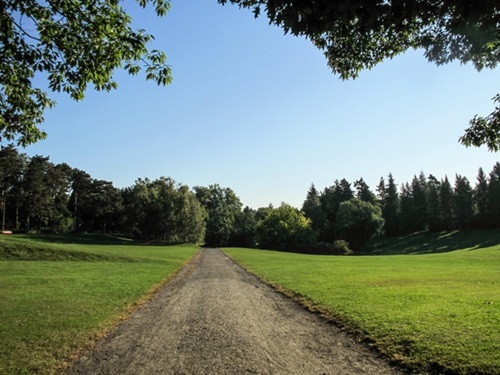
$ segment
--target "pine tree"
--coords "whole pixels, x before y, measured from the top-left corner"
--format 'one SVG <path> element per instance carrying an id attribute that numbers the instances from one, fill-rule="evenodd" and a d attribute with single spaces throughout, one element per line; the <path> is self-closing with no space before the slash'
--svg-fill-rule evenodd
<path id="1" fill-rule="evenodd" d="M 359 180 L 355 181 L 354 185 L 356 189 L 356 198 L 357 198 L 365 202 L 367 202 L 371 204 L 376 204 L 377 200 L 376 196 L 371 191 L 369 187 L 361 177 Z"/>
<path id="2" fill-rule="evenodd" d="M 320 199 L 320 196 L 317 190 L 312 183 L 308 192 L 305 200 L 302 206 L 302 211 L 306 217 L 310 219 L 312 223 L 312 227 L 315 232 L 319 234 L 320 230 L 324 227 L 327 219 L 326 213 L 323 211 Z"/>
<path id="3" fill-rule="evenodd" d="M 454 195 L 453 190 L 447 176 L 442 180 L 440 184 L 439 196 L 441 221 L 442 229 L 449 230 L 454 228 L 453 207 L 453 200 Z"/>
<path id="4" fill-rule="evenodd" d="M 467 178 L 457 174 L 456 176 L 454 192 L 454 207 L 456 223 L 459 229 L 470 229 L 472 221 L 473 214 L 472 203 L 472 199 L 473 193 L 472 188 Z"/>
<path id="5" fill-rule="evenodd" d="M 500 227 L 500 162 L 497 162 L 494 166 L 490 174 L 488 189 L 489 215 L 490 224 L 497 228 Z"/>
<path id="6" fill-rule="evenodd" d="M 430 231 L 438 231 L 442 229 L 441 217 L 440 212 L 440 206 L 439 195 L 440 183 L 433 175 L 429 175 L 428 179 L 427 188 L 427 202 L 428 222 L 428 226 Z"/>
<path id="7" fill-rule="evenodd" d="M 386 200 L 385 205 L 383 208 L 383 217 L 385 221 L 385 233 L 390 236 L 396 235 L 400 233 L 400 199 L 398 195 L 397 186 L 393 177 L 392 172 L 388 176 L 388 180 L 386 190 Z"/>
<path id="8" fill-rule="evenodd" d="M 479 168 L 478 173 L 476 185 L 474 191 L 474 202 L 476 209 L 476 213 L 474 222 L 477 227 L 481 228 L 485 228 L 489 226 L 488 219 L 488 180 L 484 171 L 482 168 Z"/>

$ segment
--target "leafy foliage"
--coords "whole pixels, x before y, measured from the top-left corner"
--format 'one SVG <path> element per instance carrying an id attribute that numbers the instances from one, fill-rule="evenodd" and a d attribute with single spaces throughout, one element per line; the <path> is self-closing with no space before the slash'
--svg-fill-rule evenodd
<path id="1" fill-rule="evenodd" d="M 339 237 L 347 241 L 353 250 L 361 250 L 368 240 L 375 235 L 380 234 L 383 226 L 382 212 L 379 206 L 356 198 L 341 203 L 337 216 L 337 224 Z"/>
<path id="2" fill-rule="evenodd" d="M 489 116 L 485 117 L 475 116 L 469 123 L 470 127 L 465 130 L 465 134 L 459 139 L 462 144 L 468 147 L 473 146 L 479 147 L 482 145 L 486 145 L 491 152 L 498 152 L 500 149 L 500 93 L 493 98 L 493 101 L 499 104 Z"/>
<path id="3" fill-rule="evenodd" d="M 259 222 L 257 228 L 259 247 L 266 249 L 283 250 L 291 251 L 304 246 L 312 245 L 315 241 L 315 235 L 311 227 L 311 222 L 304 214 L 288 204 L 283 203 L 280 207 L 269 210 L 265 218 Z"/>
<path id="4" fill-rule="evenodd" d="M 51 91 L 68 93 L 75 100 L 82 100 L 89 83 L 97 90 L 109 91 L 116 88 L 117 84 L 113 77 L 115 70 L 122 67 L 129 73 L 134 75 L 144 68 L 147 79 L 155 81 L 158 85 L 165 85 L 171 82 L 171 71 L 164 53 L 156 50 L 148 50 L 147 46 L 154 38 L 144 30 L 132 30 L 131 18 L 123 9 L 121 0 L 55 0 L 51 1 L 29 0 L 5 0 L 0 3 L 0 119 L 0 140 L 17 140 L 18 144 L 25 146 L 44 138 L 46 134 L 38 127 L 43 121 L 44 110 L 56 104 L 42 88 L 33 87 L 33 79 L 37 74 L 46 77 Z M 139 6 L 144 7 L 152 3 L 158 16 L 164 16 L 169 8 L 169 0 L 138 0 Z"/>

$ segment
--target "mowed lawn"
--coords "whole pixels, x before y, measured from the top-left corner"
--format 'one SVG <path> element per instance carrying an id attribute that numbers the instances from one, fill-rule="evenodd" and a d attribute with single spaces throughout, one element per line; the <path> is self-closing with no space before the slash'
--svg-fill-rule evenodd
<path id="1" fill-rule="evenodd" d="M 86 238 L 60 237 L 2 236 L 0 243 L 0 374 L 39 374 L 50 373 L 79 349 L 90 345 L 94 339 L 113 326 L 171 275 L 197 251 L 197 246 L 150 246 L 119 239 L 90 237 Z"/>
<path id="2" fill-rule="evenodd" d="M 331 317 L 366 339 L 393 360 L 413 368 L 422 368 L 440 373 L 473 374 L 500 374 L 500 244 L 472 247 L 443 253 L 419 255 L 331 256 L 306 255 L 258 250 L 231 248 L 223 249 L 227 254 L 246 268 L 268 282 L 304 297 L 307 302 L 328 310 Z"/>

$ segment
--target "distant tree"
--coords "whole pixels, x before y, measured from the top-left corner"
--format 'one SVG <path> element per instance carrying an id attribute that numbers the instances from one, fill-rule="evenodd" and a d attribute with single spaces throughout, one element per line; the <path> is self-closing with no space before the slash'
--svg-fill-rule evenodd
<path id="1" fill-rule="evenodd" d="M 382 209 L 385 207 L 387 196 L 386 188 L 385 184 L 385 180 L 382 176 L 379 181 L 379 183 L 376 188 L 377 201 Z"/>
<path id="2" fill-rule="evenodd" d="M 241 210 L 242 206 L 241 202 L 232 189 L 228 188 L 223 188 L 217 184 L 206 187 L 198 186 L 194 188 L 195 193 L 202 206 L 205 207 L 208 214 L 206 225 L 206 232 L 205 239 L 206 245 L 218 247 L 226 245 L 234 231 L 236 218 Z"/>
<path id="3" fill-rule="evenodd" d="M 359 180 L 355 181 L 354 185 L 356 189 L 356 198 L 369 203 L 374 204 L 377 202 L 377 198 L 370 189 L 369 187 L 361 177 Z"/>
<path id="4" fill-rule="evenodd" d="M 500 162 L 497 162 L 493 167 L 489 175 L 488 195 L 489 209 L 489 217 L 491 225 L 497 228 L 500 228 Z"/>
<path id="5" fill-rule="evenodd" d="M 427 185 L 427 199 L 428 227 L 429 231 L 437 231 L 442 230 L 441 216 L 440 209 L 440 193 L 439 195 L 440 183 L 433 175 L 429 175 Z"/>
<path id="6" fill-rule="evenodd" d="M 352 199 L 341 203 L 337 215 L 337 225 L 339 238 L 348 242 L 351 249 L 355 251 L 361 250 L 368 240 L 373 236 L 382 232 L 383 224 L 382 212 L 379 206 L 361 200 L 357 198 Z"/>
<path id="7" fill-rule="evenodd" d="M 72 172 L 70 200 L 68 204 L 68 208 L 72 214 L 74 222 L 74 230 L 79 231 L 84 230 L 85 225 L 84 220 L 85 211 L 91 211 L 92 209 L 87 202 L 87 198 L 91 192 L 92 182 L 92 177 L 87 172 L 75 168 Z"/>
<path id="8" fill-rule="evenodd" d="M 260 248 L 284 251 L 291 251 L 303 248 L 314 244 L 316 238 L 309 219 L 304 216 L 304 214 L 295 208 L 283 202 L 280 207 L 269 210 L 265 218 L 257 224 L 257 237 Z"/>
<path id="9" fill-rule="evenodd" d="M 72 174 L 73 171 L 69 165 L 64 163 L 55 165 L 48 169 L 47 187 L 52 198 L 52 202 L 53 206 L 49 220 L 49 226 L 53 232 L 67 232 L 73 230 L 73 220 L 71 217 L 71 213 L 68 209 L 69 198 L 69 191 L 71 186 Z"/>
<path id="10" fill-rule="evenodd" d="M 137 238 L 147 240 L 161 240 L 167 243 L 198 243 L 202 241 L 205 233 L 205 222 L 206 212 L 197 199 L 187 186 L 178 184 L 171 178 L 162 177 L 153 181 L 147 179 L 138 179 L 132 187 L 121 191 L 124 208 L 123 227 L 127 233 L 131 233 Z"/>
<path id="11" fill-rule="evenodd" d="M 399 214 L 401 232 L 407 234 L 413 232 L 415 226 L 413 222 L 414 216 L 414 211 L 412 193 L 410 185 L 406 182 L 407 183 L 402 184 L 399 196 L 400 196 L 400 216 Z"/>
<path id="12" fill-rule="evenodd" d="M 7 211 L 7 205 L 10 201 L 11 195 L 13 199 L 17 190 L 18 193 L 25 163 L 25 158 L 22 157 L 13 145 L 9 145 L 7 146 L 2 146 L 0 150 L 0 186 L 2 217 L 2 231 L 6 229 Z"/>
<path id="13" fill-rule="evenodd" d="M 25 227 L 27 231 L 34 230 L 38 231 L 49 224 L 49 219 L 52 215 L 53 203 L 48 184 L 48 172 L 52 167 L 48 157 L 37 156 L 31 158 L 26 168 L 23 180 L 23 189 L 24 195 L 23 200 L 25 220 Z"/>
<path id="14" fill-rule="evenodd" d="M 439 208 L 441 220 L 442 229 L 447 230 L 453 229 L 455 224 L 454 221 L 454 193 L 451 185 L 449 181 L 447 175 L 443 180 L 441 180 L 439 192 L 439 200 L 440 204 Z"/>
<path id="15" fill-rule="evenodd" d="M 486 175 L 483 169 L 479 168 L 478 172 L 476 185 L 474 191 L 474 199 L 476 210 L 475 225 L 481 228 L 485 228 L 489 226 L 488 219 L 489 208 L 488 195 L 488 180 Z"/>
<path id="16" fill-rule="evenodd" d="M 327 216 L 325 212 L 322 207 L 321 203 L 320 196 L 313 183 L 308 192 L 305 200 L 302 206 L 302 211 L 306 217 L 310 219 L 312 223 L 312 227 L 315 232 L 319 234 L 321 230 L 326 225 Z"/>
<path id="17" fill-rule="evenodd" d="M 400 201 L 397 189 L 397 186 L 393 177 L 392 173 L 389 173 L 388 178 L 385 195 L 386 194 L 384 206 L 382 208 L 382 212 L 384 220 L 384 231 L 386 235 L 391 236 L 396 235 L 400 233 Z"/>
<path id="18" fill-rule="evenodd" d="M 413 228 L 412 232 L 421 231 L 427 229 L 428 214 L 427 193 L 427 183 L 426 178 L 423 172 L 421 172 L 418 177 L 414 176 L 411 185 L 411 190 L 413 202 Z"/>
<path id="19" fill-rule="evenodd" d="M 324 190 L 320 197 L 322 208 L 326 215 L 327 219 L 319 235 L 321 241 L 328 242 L 333 242 L 336 238 L 336 223 L 337 213 L 341 203 L 354 198 L 354 193 L 349 182 L 345 179 L 340 180 L 342 181 L 335 180 L 334 185 L 326 188 Z"/>
<path id="20" fill-rule="evenodd" d="M 473 203 L 472 205 L 473 193 L 472 188 L 467 178 L 456 174 L 455 186 L 454 191 L 454 208 L 456 224 L 460 229 L 470 229 L 472 221 L 473 215 Z"/>
<path id="21" fill-rule="evenodd" d="M 256 211 L 247 206 L 235 216 L 235 220 L 234 229 L 232 234 L 228 242 L 229 246 L 248 247 L 255 247 L 257 242 L 256 235 L 256 225 L 257 227 Z"/>

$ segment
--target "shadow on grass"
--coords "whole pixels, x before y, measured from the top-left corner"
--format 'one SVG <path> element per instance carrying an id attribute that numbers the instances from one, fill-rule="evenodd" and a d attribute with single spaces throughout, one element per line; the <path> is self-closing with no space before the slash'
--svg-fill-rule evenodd
<path id="1" fill-rule="evenodd" d="M 40 243 L 63 244 L 70 244 L 93 245 L 139 245 L 143 243 L 127 238 L 113 235 L 83 234 L 30 234 L 25 236 Z"/>
<path id="2" fill-rule="evenodd" d="M 382 255 L 411 254 L 428 254 L 449 252 L 459 250 L 475 250 L 494 246 L 500 244 L 500 230 L 478 230 L 430 233 L 428 232 L 422 232 L 404 236 L 387 238 L 380 238 L 372 240 L 365 249 L 365 254 Z"/>

